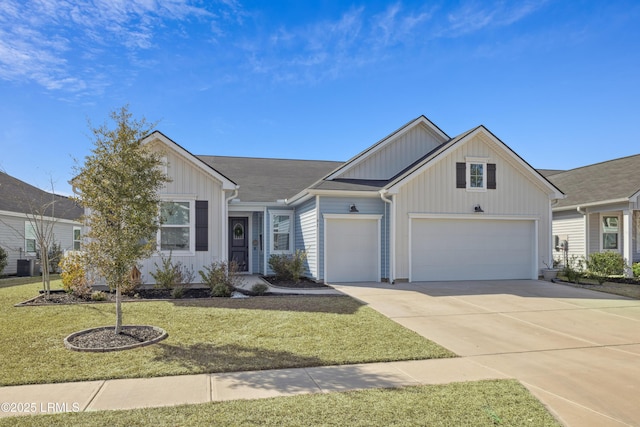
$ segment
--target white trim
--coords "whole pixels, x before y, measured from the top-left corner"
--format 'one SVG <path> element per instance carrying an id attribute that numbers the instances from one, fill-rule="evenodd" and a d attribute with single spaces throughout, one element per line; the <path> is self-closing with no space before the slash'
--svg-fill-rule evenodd
<path id="1" fill-rule="evenodd" d="M 413 219 L 467 220 L 475 220 L 479 221 L 486 220 L 523 221 L 533 221 L 534 229 L 534 234 L 531 264 L 531 275 L 530 279 L 534 280 L 538 279 L 538 263 L 539 241 L 539 216 L 521 215 L 488 215 L 466 214 L 415 213 L 409 213 L 408 234 L 408 269 L 408 281 L 413 282 L 412 274 L 413 274 L 412 262 L 413 258 L 412 245 L 413 230 L 412 232 Z"/>
<path id="2" fill-rule="evenodd" d="M 521 167 L 531 173 L 541 185 L 548 189 L 550 199 L 563 199 L 567 197 L 556 188 L 538 172 L 529 165 L 517 155 L 507 146 L 481 125 L 478 128 L 451 144 L 446 145 L 423 162 L 423 164 L 396 181 L 392 185 L 388 187 L 389 192 L 394 194 L 398 193 L 399 189 L 407 183 L 415 178 L 451 153 L 452 151 L 456 150 L 472 139 L 477 135 L 481 133 L 488 138 L 498 146 L 502 148 L 502 152 L 505 153 Z"/>
<path id="3" fill-rule="evenodd" d="M 497 215 L 475 214 L 466 214 L 444 213 L 409 213 L 408 215 L 410 219 L 463 219 L 486 220 L 526 220 L 539 221 L 542 217 L 535 215 L 519 215 L 515 214 L 509 215 Z"/>
<path id="4" fill-rule="evenodd" d="M 165 195 L 160 195 L 160 203 L 189 203 L 189 250 L 163 250 L 161 242 L 162 225 L 161 224 L 156 235 L 158 252 L 165 256 L 170 254 L 178 256 L 193 256 L 196 254 L 195 247 L 195 198 L 191 199 L 189 196 L 182 198 L 165 198 Z M 179 228 L 179 226 L 175 226 L 174 228 Z"/>
<path id="5" fill-rule="evenodd" d="M 272 227 L 269 227 L 269 254 L 291 254 L 295 253 L 295 211 L 291 210 L 269 210 L 269 223 Z M 285 215 L 290 217 L 289 242 L 289 250 L 274 250 L 273 246 L 274 244 L 273 217 L 276 215 L 283 216 Z"/>
<path id="6" fill-rule="evenodd" d="M 483 158 L 467 157 L 465 167 L 466 191 L 469 192 L 487 192 L 487 165 L 488 159 Z M 482 187 L 471 187 L 471 165 L 482 165 Z"/>
<path id="7" fill-rule="evenodd" d="M 17 212 L 0 210 L 0 216 L 7 216 L 31 220 L 37 219 L 39 221 L 41 220 L 51 222 L 55 222 L 67 224 L 81 224 L 81 221 L 66 219 L 55 217 L 46 216 L 40 217 L 40 215 L 34 214 L 21 213 Z"/>
<path id="8" fill-rule="evenodd" d="M 599 213 L 599 249 L 601 252 L 606 251 L 616 252 L 622 254 L 622 235 L 623 229 L 622 224 L 622 212 L 618 211 L 612 211 L 610 212 L 603 212 Z M 603 217 L 616 217 L 618 220 L 618 228 L 617 249 L 605 249 L 603 246 L 603 235 L 604 231 L 603 226 Z"/>
<path id="9" fill-rule="evenodd" d="M 376 240 L 377 244 L 376 265 L 376 282 L 380 282 L 381 280 L 381 219 L 384 215 L 376 214 L 331 214 L 325 213 L 323 216 L 324 239 L 323 244 L 323 268 L 324 270 L 323 279 L 325 283 L 329 282 L 327 274 L 329 270 L 327 260 L 327 237 L 328 221 L 333 220 L 364 220 L 371 221 L 375 220 L 377 223 L 377 236 Z"/>
<path id="10" fill-rule="evenodd" d="M 319 252 L 320 246 L 320 229 L 319 225 L 320 217 L 320 196 L 315 195 L 315 200 L 315 231 L 316 253 L 316 261 L 315 272 L 312 272 L 313 276 L 314 277 L 319 280 L 320 268 L 319 263 L 320 265 L 320 256 Z"/>
<path id="11" fill-rule="evenodd" d="M 75 248 L 75 244 L 77 241 L 80 247 L 82 243 L 82 227 L 80 226 L 73 226 L 72 229 L 72 247 L 74 251 L 76 250 L 80 250 L 80 248 L 78 249 Z M 78 240 L 75 239 L 75 232 L 76 230 L 80 231 L 80 239 Z"/>
<path id="12" fill-rule="evenodd" d="M 212 167 L 204 162 L 176 143 L 158 131 L 155 131 L 143 139 L 141 143 L 144 145 L 148 144 L 156 140 L 163 144 L 191 162 L 192 163 L 203 172 L 219 181 L 222 185 L 223 190 L 233 190 L 238 187 L 236 184 L 224 176 Z"/>
<path id="13" fill-rule="evenodd" d="M 438 136 L 443 142 L 449 140 L 449 136 L 445 134 L 424 116 L 421 116 L 416 119 L 408 123 L 401 128 L 388 135 L 360 153 L 340 166 L 324 179 L 331 180 L 342 175 L 368 158 L 419 125 L 423 125 Z"/>

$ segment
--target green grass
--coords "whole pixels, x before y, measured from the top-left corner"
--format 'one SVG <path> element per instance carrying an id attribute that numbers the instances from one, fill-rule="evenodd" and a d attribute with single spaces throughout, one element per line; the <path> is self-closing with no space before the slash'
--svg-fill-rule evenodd
<path id="1" fill-rule="evenodd" d="M 203 425 L 238 426 L 421 426 L 556 426 L 560 425 L 546 410 L 521 384 L 514 380 L 491 380 L 485 381 L 388 389 L 383 389 L 338 393 L 307 395 L 256 400 L 246 400 L 160 408 L 119 411 L 108 411 L 15 417 L 0 420 L 0 426 L 60 426 L 81 425 L 104 426 L 199 426 Z"/>
<path id="2" fill-rule="evenodd" d="M 63 346 L 63 339 L 71 333 L 89 328 L 115 324 L 115 308 L 113 303 L 18 307 L 12 305 L 35 296 L 41 287 L 40 283 L 0 287 L 0 347 L 3 353 L 0 368 L 0 385 L 31 384 L 118 378 L 152 377 L 157 376 L 349 364 L 386 361 L 454 357 L 451 352 L 402 327 L 371 309 L 348 297 L 266 297 L 243 299 L 174 300 L 169 302 L 131 302 L 123 304 L 124 323 L 154 325 L 166 330 L 170 337 L 158 344 L 133 350 L 105 353 L 85 353 L 69 351 Z M 59 282 L 53 282 L 52 289 L 60 288 Z"/>

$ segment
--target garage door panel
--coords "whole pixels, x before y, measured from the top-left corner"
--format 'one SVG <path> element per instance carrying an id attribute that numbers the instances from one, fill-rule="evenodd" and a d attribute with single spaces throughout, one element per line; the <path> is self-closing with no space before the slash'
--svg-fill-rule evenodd
<path id="1" fill-rule="evenodd" d="M 413 219 L 411 234 L 411 281 L 448 280 L 526 279 L 531 278 L 534 246 L 534 221 L 514 220 L 462 220 L 440 219 Z"/>
<path id="2" fill-rule="evenodd" d="M 351 282 L 374 281 L 379 280 L 379 222 L 374 219 L 332 219 L 327 221 L 325 233 L 326 256 L 325 269 L 325 280 L 335 282 Z"/>

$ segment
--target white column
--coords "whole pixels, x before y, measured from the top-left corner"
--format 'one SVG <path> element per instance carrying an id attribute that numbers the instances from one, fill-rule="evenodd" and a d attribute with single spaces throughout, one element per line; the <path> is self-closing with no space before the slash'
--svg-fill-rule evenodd
<path id="1" fill-rule="evenodd" d="M 633 237 L 632 235 L 633 231 L 632 223 L 633 211 L 629 209 L 625 209 L 623 212 L 623 222 L 622 226 L 623 248 L 622 246 L 623 251 L 622 255 L 626 262 L 630 265 L 633 261 L 632 245 Z M 625 276 L 631 277 L 633 272 L 628 268 L 625 272 Z"/>

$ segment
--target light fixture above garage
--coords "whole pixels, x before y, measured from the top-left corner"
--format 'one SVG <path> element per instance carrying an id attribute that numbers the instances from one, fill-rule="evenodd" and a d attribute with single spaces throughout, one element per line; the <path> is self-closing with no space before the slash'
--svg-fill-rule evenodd
<path id="1" fill-rule="evenodd" d="M 478 203 L 474 208 L 474 212 L 479 213 L 483 213 L 484 211 Z"/>
<path id="2" fill-rule="evenodd" d="M 349 210 L 350 213 L 358 213 L 359 211 L 356 206 L 355 204 L 351 204 Z"/>

